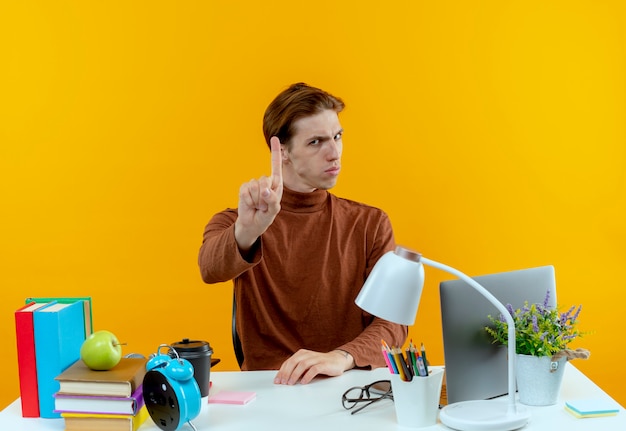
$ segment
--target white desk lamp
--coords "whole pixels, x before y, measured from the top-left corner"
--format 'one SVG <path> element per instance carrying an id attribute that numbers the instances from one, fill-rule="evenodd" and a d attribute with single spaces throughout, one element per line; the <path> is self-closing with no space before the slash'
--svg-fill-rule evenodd
<path id="1" fill-rule="evenodd" d="M 523 427 L 529 420 L 530 415 L 525 407 L 516 404 L 515 399 L 516 386 L 515 377 L 515 328 L 513 319 L 505 307 L 486 289 L 470 277 L 453 268 L 423 257 L 418 253 L 398 245 L 394 252 L 388 252 L 379 259 L 366 281 L 355 301 L 358 306 L 371 314 L 386 320 L 405 325 L 412 325 L 415 319 L 424 283 L 424 271 L 423 264 L 437 268 L 452 274 L 466 282 L 491 302 L 506 319 L 508 326 L 508 395 L 506 399 L 464 401 L 445 406 L 440 413 L 440 419 L 443 424 L 454 429 L 464 431 L 509 431 Z"/>

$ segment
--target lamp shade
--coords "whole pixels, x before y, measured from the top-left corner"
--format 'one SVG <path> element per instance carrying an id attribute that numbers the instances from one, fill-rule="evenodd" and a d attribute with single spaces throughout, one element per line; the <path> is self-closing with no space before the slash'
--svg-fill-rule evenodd
<path id="1" fill-rule="evenodd" d="M 424 281 L 424 269 L 420 260 L 421 255 L 398 245 L 395 251 L 390 251 L 383 255 L 375 265 L 368 277 L 355 301 L 360 308 L 373 315 L 392 322 L 405 325 L 410 325 L 414 323 L 422 292 Z"/>

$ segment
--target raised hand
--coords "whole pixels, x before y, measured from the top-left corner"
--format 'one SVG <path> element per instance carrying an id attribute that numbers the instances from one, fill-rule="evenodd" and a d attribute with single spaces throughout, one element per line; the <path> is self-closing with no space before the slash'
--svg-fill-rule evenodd
<path id="1" fill-rule="evenodd" d="M 272 223 L 280 210 L 280 204 L 283 192 L 282 164 L 280 140 L 276 137 L 272 137 L 270 141 L 271 151 L 271 177 L 263 176 L 258 179 L 254 179 L 241 185 L 239 192 L 238 217 L 235 223 L 235 239 L 241 251 L 247 252 L 259 236 L 263 234 Z"/>

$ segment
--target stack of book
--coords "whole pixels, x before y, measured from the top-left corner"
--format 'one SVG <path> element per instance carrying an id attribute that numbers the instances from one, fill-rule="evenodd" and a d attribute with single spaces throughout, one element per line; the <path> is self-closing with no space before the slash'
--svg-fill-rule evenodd
<path id="1" fill-rule="evenodd" d="M 146 358 L 122 358 L 119 364 L 107 371 L 95 371 L 88 368 L 81 359 L 55 378 L 59 384 L 59 391 L 54 395 L 55 411 L 65 419 L 65 431 L 134 431 L 147 419 L 148 413 L 143 401 L 142 384 L 145 371 Z"/>

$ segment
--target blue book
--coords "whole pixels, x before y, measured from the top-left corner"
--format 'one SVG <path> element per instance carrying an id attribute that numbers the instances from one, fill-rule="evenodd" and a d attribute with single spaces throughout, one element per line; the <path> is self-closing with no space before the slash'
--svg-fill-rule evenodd
<path id="1" fill-rule="evenodd" d="M 38 385 L 40 417 L 45 418 L 59 418 L 60 414 L 55 411 L 54 395 L 59 389 L 59 383 L 55 378 L 80 358 L 80 349 L 85 339 L 84 307 L 82 301 L 71 303 L 54 303 L 34 311 L 33 316 L 35 354 L 37 367 L 37 381 Z"/>

